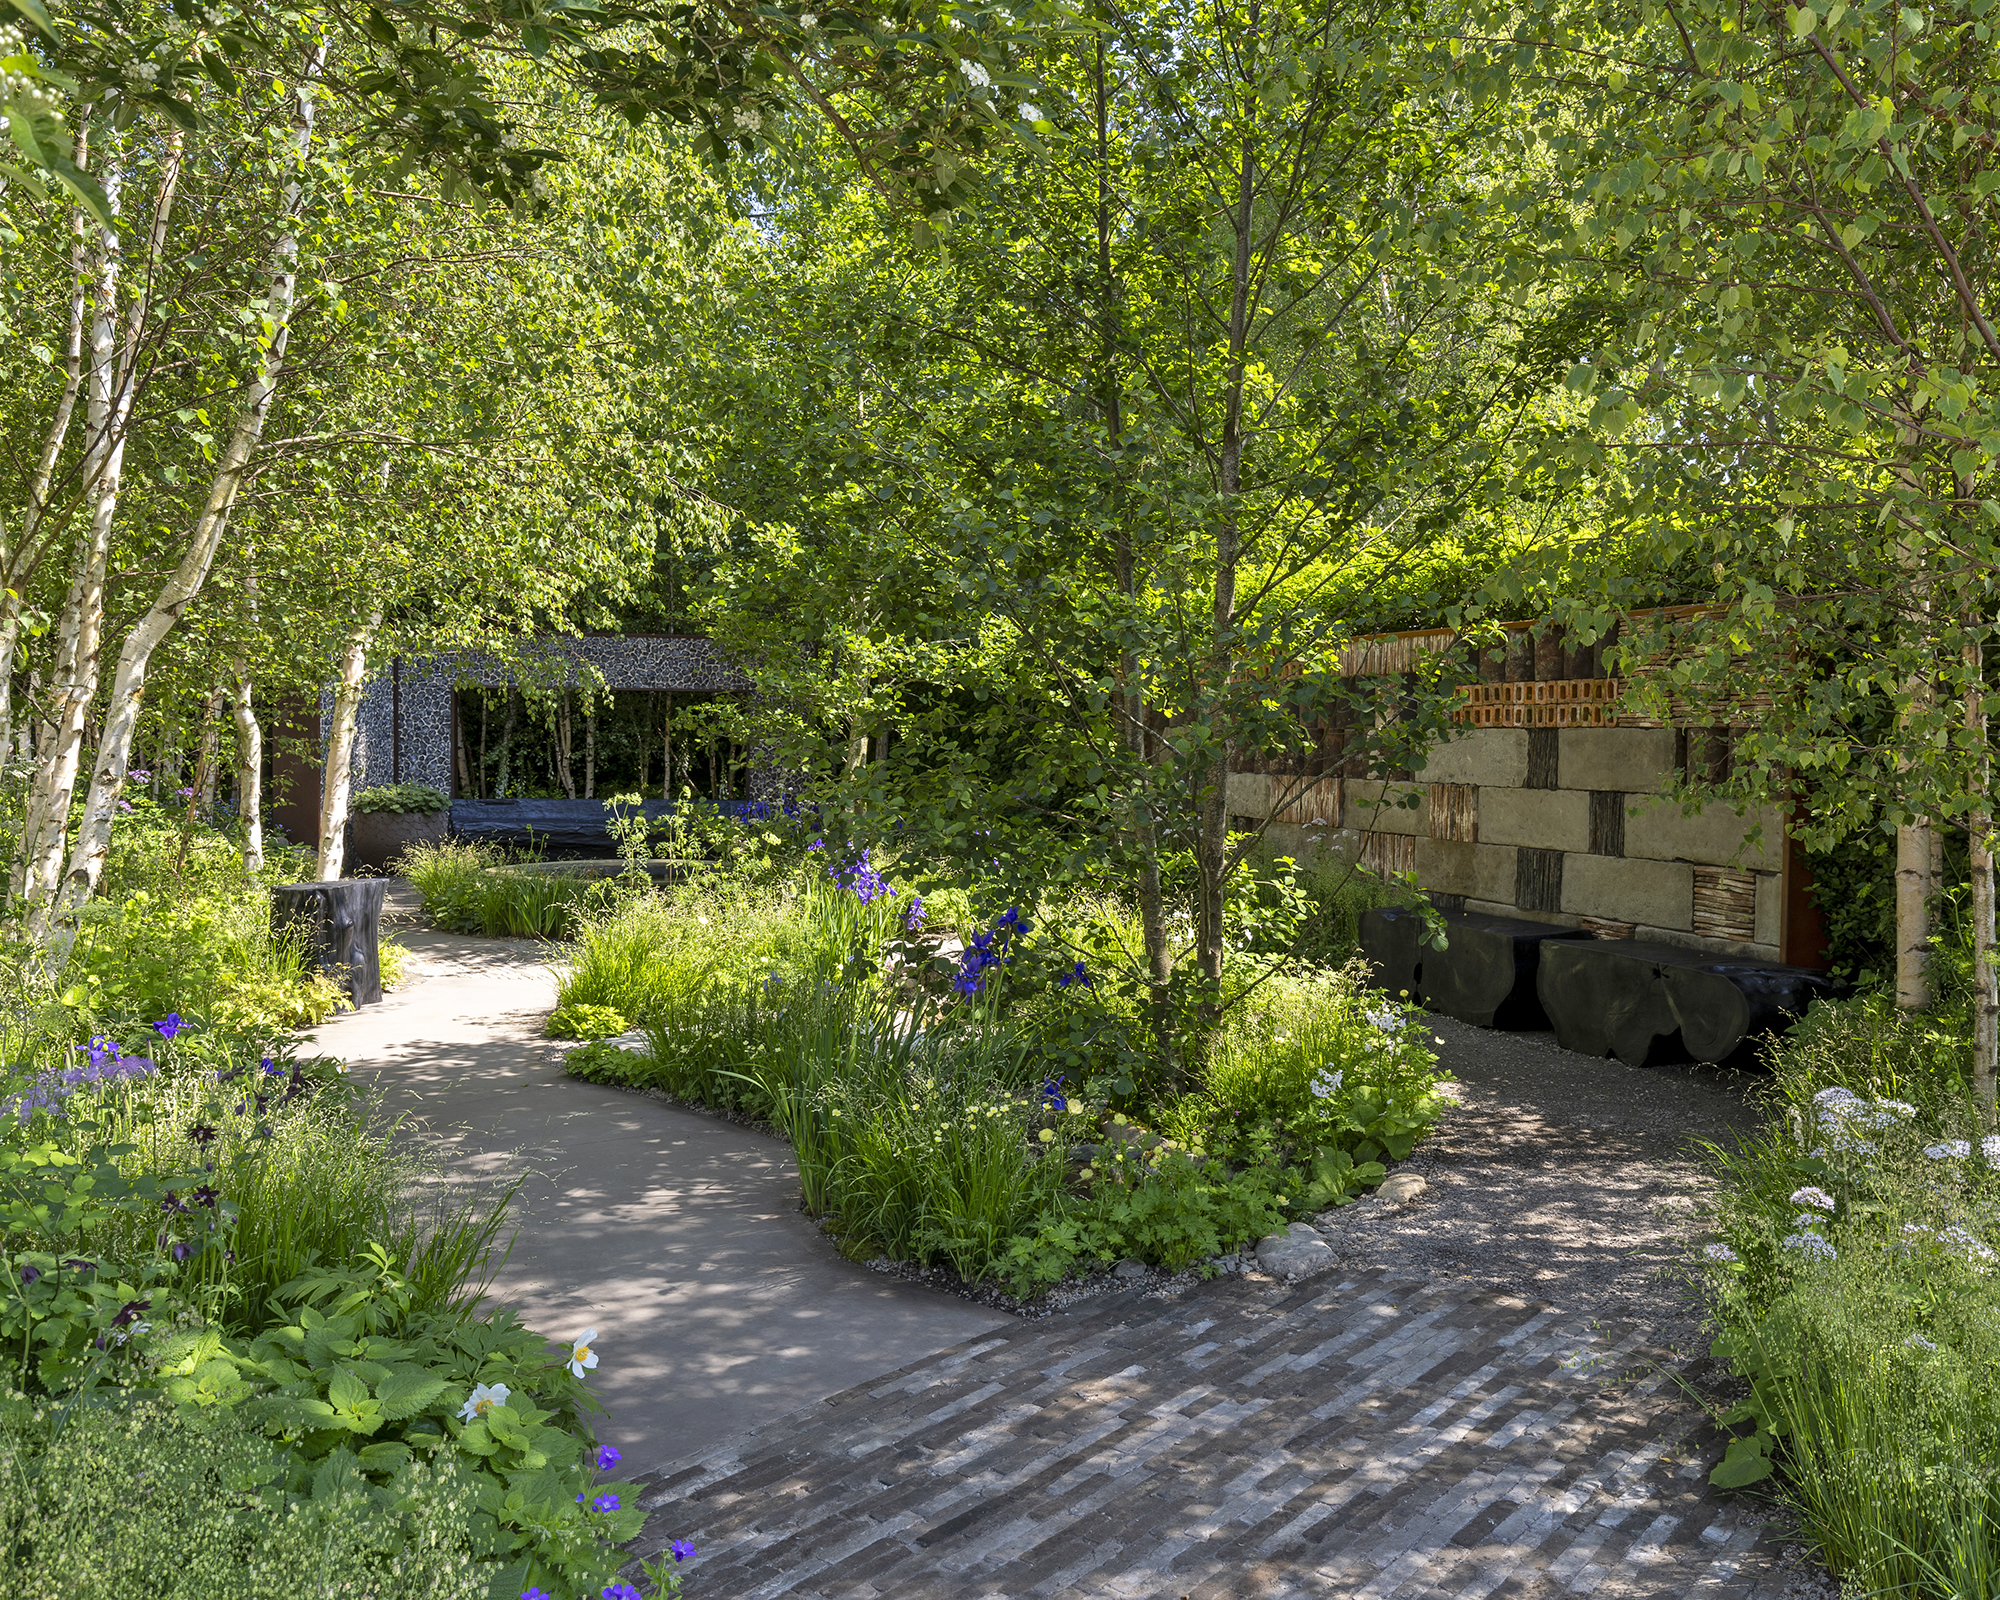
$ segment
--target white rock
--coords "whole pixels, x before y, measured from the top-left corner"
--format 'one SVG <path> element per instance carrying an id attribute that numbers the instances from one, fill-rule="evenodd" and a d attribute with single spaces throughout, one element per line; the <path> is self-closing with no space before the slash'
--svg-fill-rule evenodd
<path id="1" fill-rule="evenodd" d="M 1415 1199 L 1427 1189 L 1426 1179 L 1411 1173 L 1396 1173 L 1385 1179 L 1375 1192 L 1381 1200 L 1393 1204 L 1400 1204 Z"/>
<path id="2" fill-rule="evenodd" d="M 1259 1242 L 1256 1253 L 1258 1262 L 1265 1270 L 1289 1277 L 1302 1275 L 1331 1267 L 1335 1260 L 1333 1251 L 1307 1224 L 1291 1224 L 1287 1233 L 1270 1235 Z"/>

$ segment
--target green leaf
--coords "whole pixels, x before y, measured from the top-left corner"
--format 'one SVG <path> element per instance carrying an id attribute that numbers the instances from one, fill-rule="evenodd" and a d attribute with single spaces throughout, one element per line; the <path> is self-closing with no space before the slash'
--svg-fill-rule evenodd
<path id="1" fill-rule="evenodd" d="M 52 39 L 56 36 L 52 19 L 40 0 L 6 0 L 7 4 L 18 14 L 39 30 L 44 37 Z"/>
<path id="2" fill-rule="evenodd" d="M 1722 1461 L 1709 1475 L 1712 1486 L 1725 1489 L 1739 1489 L 1769 1478 L 1774 1468 L 1768 1453 L 1771 1442 L 1769 1435 L 1760 1432 L 1731 1442 Z"/>
<path id="3" fill-rule="evenodd" d="M 387 1420 L 396 1420 L 416 1414 L 437 1398 L 448 1386 L 443 1378 L 415 1369 L 406 1368 L 393 1372 L 378 1384 L 375 1395 Z"/>

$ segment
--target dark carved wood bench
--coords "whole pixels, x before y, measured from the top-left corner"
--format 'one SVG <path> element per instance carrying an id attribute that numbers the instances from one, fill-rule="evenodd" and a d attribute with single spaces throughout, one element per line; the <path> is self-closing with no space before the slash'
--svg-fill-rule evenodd
<path id="1" fill-rule="evenodd" d="M 1524 919 L 1472 912 L 1440 912 L 1447 931 L 1447 945 L 1442 951 L 1425 945 L 1422 914 L 1402 908 L 1376 908 L 1361 918 L 1360 941 L 1379 986 L 1394 994 L 1406 993 L 1429 1007 L 1478 1026 L 1508 1029 L 1537 1029 L 1549 1025 L 1537 990 L 1537 973 L 1543 947 L 1550 943 L 1589 939 L 1583 931 Z"/>
<path id="2" fill-rule="evenodd" d="M 1563 1047 L 1589 1056 L 1613 1056 L 1635 1067 L 1694 1060 L 1733 1066 L 1753 1066 L 1758 1042 L 1802 1015 L 1814 998 L 1835 998 L 1845 987 L 1824 973 L 1773 963 L 1743 961 L 1662 943 L 1626 940 L 1589 940 L 1549 947 L 1536 980 L 1542 1004 Z"/>

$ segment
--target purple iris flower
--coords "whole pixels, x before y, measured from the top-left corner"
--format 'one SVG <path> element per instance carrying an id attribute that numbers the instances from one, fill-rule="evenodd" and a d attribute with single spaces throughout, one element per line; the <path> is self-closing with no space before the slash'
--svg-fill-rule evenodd
<path id="1" fill-rule="evenodd" d="M 171 1041 L 187 1029 L 188 1025 L 177 1012 L 172 1012 L 166 1018 L 153 1024 L 154 1029 L 165 1039 Z"/>
<path id="2" fill-rule="evenodd" d="M 669 1548 L 673 1558 L 678 1563 L 694 1558 L 697 1554 L 696 1548 L 691 1541 L 681 1540 L 673 1540 Z"/>

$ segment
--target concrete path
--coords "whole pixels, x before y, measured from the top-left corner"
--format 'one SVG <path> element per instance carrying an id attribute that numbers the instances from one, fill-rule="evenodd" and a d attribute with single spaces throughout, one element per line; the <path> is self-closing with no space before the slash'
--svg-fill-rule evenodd
<path id="1" fill-rule="evenodd" d="M 414 981 L 376 1006 L 342 1016 L 315 1030 L 318 1051 L 347 1059 L 358 1081 L 382 1089 L 388 1110 L 413 1117 L 459 1178 L 526 1177 L 512 1211 L 521 1233 L 493 1291 L 553 1338 L 598 1328 L 597 1390 L 610 1413 L 599 1433 L 626 1453 L 625 1471 L 685 1458 L 753 1426 L 1014 1320 L 960 1300 L 880 1277 L 839 1257 L 797 1209 L 797 1174 L 784 1142 L 643 1097 L 566 1078 L 540 1032 L 555 995 L 545 947 L 396 929 L 415 957 Z"/>

